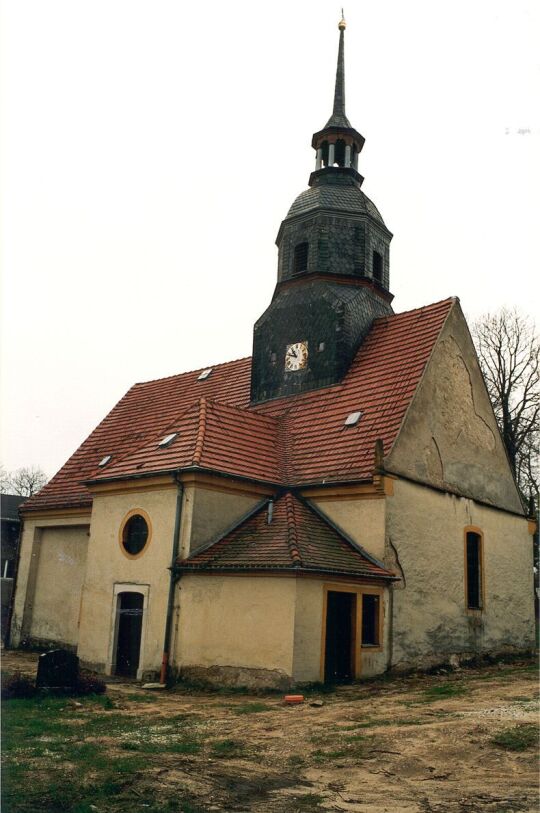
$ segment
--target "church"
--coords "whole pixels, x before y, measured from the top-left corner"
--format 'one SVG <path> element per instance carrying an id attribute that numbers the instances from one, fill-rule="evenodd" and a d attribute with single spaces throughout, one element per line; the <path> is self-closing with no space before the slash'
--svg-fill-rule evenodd
<path id="1" fill-rule="evenodd" d="M 351 680 L 489 653 L 518 652 L 533 648 L 532 531 L 510 468 L 459 301 L 453 297 L 400 314 L 393 311 L 390 270 L 390 232 L 378 208 L 363 192 L 358 160 L 365 140 L 345 116 L 344 23 L 341 19 L 333 112 L 325 126 L 312 136 L 315 164 L 307 189 L 295 199 L 279 229 L 277 282 L 272 300 L 254 326 L 252 357 L 134 385 L 44 488 L 22 505 L 23 529 L 11 628 L 11 645 L 64 646 L 78 653 L 83 665 L 103 673 L 162 680 L 177 676 L 220 684 L 285 688 L 302 682 Z"/>

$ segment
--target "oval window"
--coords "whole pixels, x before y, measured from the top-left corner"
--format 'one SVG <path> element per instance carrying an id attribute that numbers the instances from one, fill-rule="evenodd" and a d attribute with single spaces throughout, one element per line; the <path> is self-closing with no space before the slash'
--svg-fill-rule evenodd
<path id="1" fill-rule="evenodd" d="M 128 555 L 135 556 L 141 553 L 145 546 L 148 540 L 149 532 L 148 524 L 145 518 L 139 514 L 133 514 L 126 522 L 123 528 L 122 535 L 122 544 L 125 551 Z"/>

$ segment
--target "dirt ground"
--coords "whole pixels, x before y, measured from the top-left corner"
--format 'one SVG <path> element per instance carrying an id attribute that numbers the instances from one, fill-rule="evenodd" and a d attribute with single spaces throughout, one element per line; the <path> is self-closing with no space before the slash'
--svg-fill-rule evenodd
<path id="1" fill-rule="evenodd" d="M 512 735 L 538 723 L 538 675 L 534 664 L 523 662 L 431 675 L 417 675 L 339 687 L 334 693 L 309 693 L 301 706 L 285 706 L 281 696 L 194 692 L 187 689 L 153 692 L 142 690 L 138 684 L 114 681 L 107 688 L 115 713 L 132 718 L 131 733 L 134 739 L 142 726 L 146 743 L 174 736 L 174 726 L 169 721 L 184 718 L 202 745 L 196 753 L 161 753 L 157 762 L 151 759 L 130 783 L 131 802 L 124 808 L 96 803 L 90 807 L 98 813 L 114 810 L 242 811 L 288 813 L 299 811 L 360 811 L 364 813 L 503 813 L 538 810 L 538 765 L 535 745 L 513 750 Z M 34 674 L 37 655 L 9 651 L 3 655 L 3 670 Z M 113 753 L 119 744 L 113 733 L 95 738 L 103 750 Z M 170 807 L 173 798 L 189 800 L 183 807 Z M 495 740 L 510 731 L 509 746 Z"/>

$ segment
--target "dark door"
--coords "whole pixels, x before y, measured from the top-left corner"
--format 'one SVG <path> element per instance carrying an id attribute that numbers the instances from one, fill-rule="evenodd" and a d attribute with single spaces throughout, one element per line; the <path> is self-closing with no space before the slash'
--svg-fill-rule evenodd
<path id="1" fill-rule="evenodd" d="M 325 652 L 325 682 L 340 682 L 354 679 L 354 651 L 356 600 L 356 595 L 351 593 L 328 591 L 327 598 L 326 635 Z"/>
<path id="2" fill-rule="evenodd" d="M 116 675 L 136 677 L 140 655 L 143 608 L 143 594 L 134 592 L 124 592 L 119 594 L 118 601 L 118 631 L 116 661 Z"/>

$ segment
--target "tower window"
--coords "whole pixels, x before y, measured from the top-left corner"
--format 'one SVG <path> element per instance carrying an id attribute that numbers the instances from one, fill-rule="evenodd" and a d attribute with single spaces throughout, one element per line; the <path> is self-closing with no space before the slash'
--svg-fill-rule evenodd
<path id="1" fill-rule="evenodd" d="M 303 242 L 296 245 L 294 251 L 294 262 L 293 273 L 298 274 L 307 271 L 309 243 L 307 242 Z"/>
<path id="2" fill-rule="evenodd" d="M 373 277 L 376 281 L 382 284 L 383 282 L 383 259 L 381 254 L 377 251 L 373 251 L 372 265 Z"/>
<path id="3" fill-rule="evenodd" d="M 466 600 L 468 609 L 482 609 L 482 557 L 481 552 L 482 538 L 478 533 L 472 532 L 467 532 L 466 537 Z"/>

